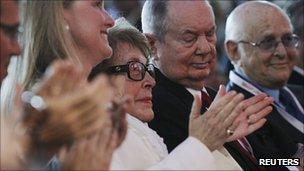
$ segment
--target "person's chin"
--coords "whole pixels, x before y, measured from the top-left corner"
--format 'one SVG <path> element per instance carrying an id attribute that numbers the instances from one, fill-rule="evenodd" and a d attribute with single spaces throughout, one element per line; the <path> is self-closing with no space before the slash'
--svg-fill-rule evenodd
<path id="1" fill-rule="evenodd" d="M 148 122 L 151 121 L 154 117 L 154 113 L 152 109 L 143 109 L 145 110 L 141 110 L 142 115 L 142 119 L 140 119 L 144 122 Z"/>
<path id="2" fill-rule="evenodd" d="M 147 120 L 148 123 L 150 121 L 153 120 L 154 116 L 154 113 L 152 109 L 146 112 L 149 113 Z"/>
<path id="3" fill-rule="evenodd" d="M 286 84 L 289 78 L 289 75 L 281 75 L 277 77 L 276 76 L 276 80 L 275 83 L 276 81 L 278 85 L 282 85 L 282 86 Z"/>
<path id="4" fill-rule="evenodd" d="M 103 59 L 106 59 L 111 57 L 113 52 L 111 47 L 108 45 L 106 46 L 104 46 L 101 50 Z"/>
<path id="5" fill-rule="evenodd" d="M 197 70 L 191 73 L 191 78 L 192 76 L 193 80 L 200 80 L 204 79 L 209 76 L 210 72 L 210 70 L 208 69 L 204 69 L 206 70 Z"/>

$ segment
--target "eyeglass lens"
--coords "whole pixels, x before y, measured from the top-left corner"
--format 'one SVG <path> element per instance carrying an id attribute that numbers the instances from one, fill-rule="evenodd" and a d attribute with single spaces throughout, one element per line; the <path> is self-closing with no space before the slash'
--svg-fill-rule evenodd
<path id="1" fill-rule="evenodd" d="M 145 79 L 144 78 L 146 70 L 154 79 L 154 67 L 152 65 L 148 65 L 147 67 L 143 64 L 139 62 L 131 62 L 129 65 L 129 71 L 128 75 L 130 79 L 138 81 Z"/>
<path id="2" fill-rule="evenodd" d="M 138 80 L 142 80 L 143 74 L 143 72 L 145 72 L 144 64 L 143 66 L 141 63 L 137 62 L 133 62 L 129 64 L 129 75 L 131 79 Z"/>
<path id="3" fill-rule="evenodd" d="M 277 47 L 280 42 L 282 42 L 285 47 L 288 48 L 294 48 L 298 46 L 299 42 L 299 38 L 297 36 L 293 35 L 284 35 L 281 39 L 281 41 L 277 41 L 275 37 L 271 36 L 266 37 L 260 44 L 260 48 L 264 50 L 273 50 Z"/>

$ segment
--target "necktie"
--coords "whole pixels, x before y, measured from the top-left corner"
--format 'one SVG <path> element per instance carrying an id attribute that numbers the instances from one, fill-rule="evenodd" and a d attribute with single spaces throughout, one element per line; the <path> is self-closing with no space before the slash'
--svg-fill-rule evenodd
<path id="1" fill-rule="evenodd" d="M 298 120 L 303 123 L 304 123 L 304 115 L 300 110 L 298 106 L 296 104 L 290 93 L 286 90 L 281 88 L 279 98 L 280 102 L 285 108 L 286 112 L 291 115 Z"/>
<path id="2" fill-rule="evenodd" d="M 211 106 L 212 101 L 208 94 L 206 92 L 202 91 L 201 92 L 201 98 L 202 104 L 202 108 L 209 108 L 210 104 Z"/>
<path id="3" fill-rule="evenodd" d="M 242 142 L 244 140 L 248 141 L 244 138 L 242 138 L 235 141 L 230 142 L 236 147 L 234 148 L 237 148 L 239 152 L 253 163 L 257 168 L 257 170 L 261 171 L 266 169 L 265 168 L 261 166 L 260 167 L 257 160 L 250 152 L 250 151 L 245 148 L 241 145 L 240 141 Z"/>
<path id="4" fill-rule="evenodd" d="M 238 141 L 242 146 L 243 147 L 247 150 L 246 151 L 250 153 L 250 156 L 251 154 L 253 158 L 255 158 L 253 152 L 253 151 L 249 143 L 246 139 L 245 137 L 238 139 Z"/>

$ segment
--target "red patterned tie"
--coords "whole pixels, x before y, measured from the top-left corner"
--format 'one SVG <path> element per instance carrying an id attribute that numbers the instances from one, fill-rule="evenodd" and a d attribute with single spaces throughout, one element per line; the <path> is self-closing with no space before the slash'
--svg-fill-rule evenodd
<path id="1" fill-rule="evenodd" d="M 208 94 L 206 92 L 202 91 L 201 90 L 201 95 L 202 107 L 207 108 L 209 108 L 210 104 L 211 106 L 212 101 Z"/>

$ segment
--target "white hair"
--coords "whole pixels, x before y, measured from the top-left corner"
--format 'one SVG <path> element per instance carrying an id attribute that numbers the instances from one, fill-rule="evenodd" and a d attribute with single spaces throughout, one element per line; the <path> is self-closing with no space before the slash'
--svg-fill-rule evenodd
<path id="1" fill-rule="evenodd" d="M 281 8 L 274 4 L 270 2 L 264 1 L 249 1 L 251 2 L 246 2 L 240 5 L 233 10 L 228 17 L 226 22 L 225 35 L 225 42 L 230 41 L 228 40 L 239 41 L 240 39 L 244 39 L 248 38 L 250 31 L 256 27 L 257 26 L 253 26 L 258 23 L 264 16 L 265 12 L 269 11 L 269 9 L 275 10 L 276 11 L 280 13 L 289 21 L 291 28 L 292 28 L 289 17 L 287 15 Z"/>

